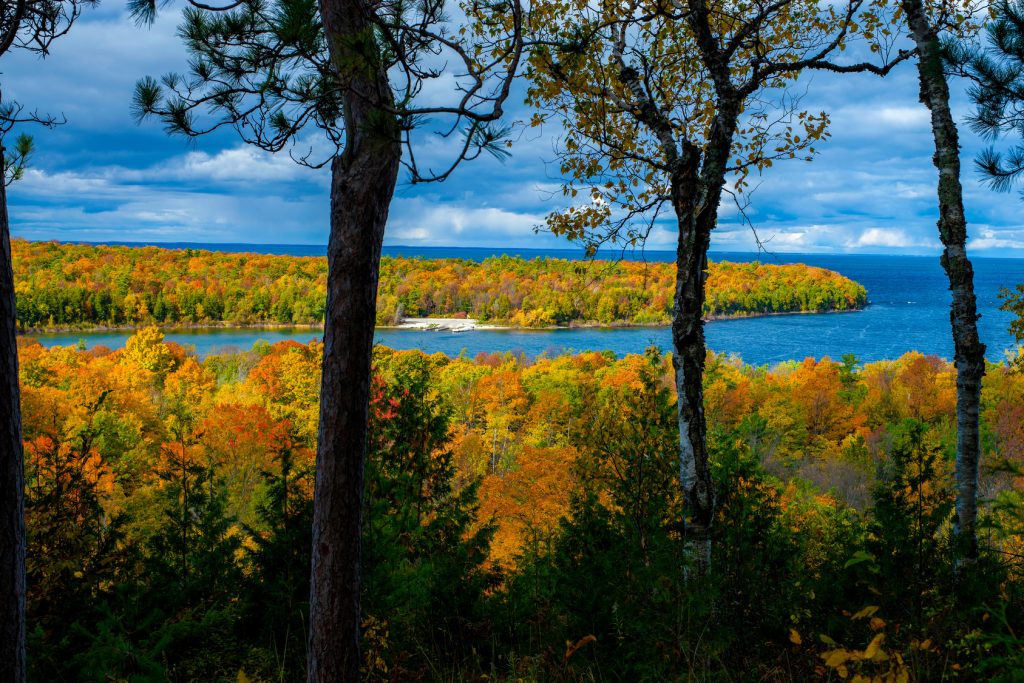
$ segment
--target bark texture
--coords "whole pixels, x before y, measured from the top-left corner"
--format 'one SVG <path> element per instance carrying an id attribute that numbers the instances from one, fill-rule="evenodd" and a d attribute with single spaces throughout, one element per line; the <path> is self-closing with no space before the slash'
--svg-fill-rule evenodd
<path id="1" fill-rule="evenodd" d="M 673 199 L 679 225 L 676 262 L 676 282 L 672 328 L 673 362 L 677 395 L 677 416 L 680 450 L 680 479 L 686 509 L 685 540 L 699 576 L 709 571 L 715 503 L 714 485 L 711 477 L 706 439 L 706 422 L 703 407 L 703 386 L 702 381 L 706 355 L 704 324 L 702 317 L 707 273 L 707 252 L 710 241 L 710 231 L 697 224 L 694 208 L 699 183 L 696 177 L 699 156 L 695 152 L 692 159 L 684 159 L 677 177 L 673 179 Z"/>
<path id="2" fill-rule="evenodd" d="M 0 176 L 0 287 L 0 395 L 0 521 L 0 683 L 22 683 L 26 678 L 25 627 L 26 578 L 25 571 L 26 533 L 24 515 L 24 468 L 16 339 L 16 309 L 6 197 L 6 189 Z M 0 170 L 3 166 L 3 150 L 0 146 Z"/>
<path id="3" fill-rule="evenodd" d="M 397 178 L 401 155 L 393 109 L 393 96 L 373 38 L 371 8 L 359 0 L 321 0 L 321 11 L 331 48 L 331 55 L 344 87 L 346 138 L 344 152 L 333 160 L 332 171 L 327 300 L 314 502 L 308 679 L 312 683 L 360 680 L 360 645 L 361 533 L 372 348 L 381 250 L 386 221 Z"/>
<path id="4" fill-rule="evenodd" d="M 698 576 L 710 572 L 715 506 L 715 494 L 706 436 L 706 422 L 703 404 L 703 374 L 707 352 L 702 318 L 707 274 L 707 257 L 711 233 L 717 222 L 717 211 L 724 186 L 728 160 L 737 125 L 739 97 L 719 102 L 719 112 L 714 121 L 703 156 L 696 145 L 685 143 L 672 176 L 672 199 L 679 227 L 676 262 L 677 272 L 672 330 L 673 356 L 677 394 L 677 415 L 680 443 L 680 478 L 687 514 L 685 529 L 686 542 Z"/>
<path id="5" fill-rule="evenodd" d="M 973 268 L 966 252 L 967 230 L 960 179 L 958 131 L 949 106 L 949 89 L 944 73 L 937 32 L 928 19 L 921 0 L 902 0 L 901 4 L 918 51 L 918 66 L 920 82 L 920 99 L 930 111 L 935 150 L 933 161 L 938 171 L 939 235 L 944 248 L 941 263 L 947 275 L 952 296 L 950 317 L 955 349 L 954 359 L 957 372 L 957 393 L 956 516 L 954 521 L 955 561 L 958 569 L 975 562 L 979 554 L 976 529 L 978 471 L 980 452 L 979 417 L 982 379 L 985 373 L 985 347 L 980 341 L 976 324 L 978 317 L 973 282 Z"/>
<path id="6" fill-rule="evenodd" d="M 732 85 L 727 59 L 717 47 L 710 27 L 707 7 L 701 2 L 692 2 L 689 19 L 697 37 L 703 60 L 713 79 L 718 100 L 717 110 L 705 148 L 685 138 L 677 142 L 673 122 L 648 92 L 637 69 L 627 65 L 623 57 L 625 38 L 621 37 L 613 50 L 610 62 L 618 66 L 618 78 L 634 98 L 634 114 L 658 139 L 670 181 L 672 206 L 677 218 L 678 231 L 672 336 L 679 436 L 680 481 L 684 496 L 686 546 L 698 577 L 710 571 L 715 505 L 714 484 L 710 468 L 703 400 L 703 374 L 706 356 L 703 314 L 710 235 L 717 222 L 717 215 L 741 104 L 748 93 L 739 91 Z"/>

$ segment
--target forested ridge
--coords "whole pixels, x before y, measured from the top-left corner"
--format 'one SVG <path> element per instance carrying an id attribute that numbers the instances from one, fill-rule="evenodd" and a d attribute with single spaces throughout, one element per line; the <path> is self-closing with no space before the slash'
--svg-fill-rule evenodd
<path id="1" fill-rule="evenodd" d="M 95 246 L 16 240 L 12 241 L 19 324 L 23 329 L 158 324 L 322 324 L 324 315 L 327 263 L 325 258 L 160 249 L 155 247 Z M 581 324 L 667 325 L 671 320 L 675 272 L 673 264 L 519 258 L 504 256 L 477 262 L 461 259 L 382 258 L 377 313 L 378 325 L 395 324 L 401 317 L 464 316 L 498 324 L 527 327 Z M 720 262 L 709 264 L 705 316 L 716 316 L 854 310 L 868 303 L 864 287 L 832 271 L 800 264 L 780 265 Z"/>
<path id="2" fill-rule="evenodd" d="M 947 361 L 912 353 L 892 361 L 860 364 L 851 356 L 755 368 L 711 353 L 703 382 L 718 498 L 714 579 L 686 580 L 671 358 L 657 349 L 619 359 L 602 352 L 530 360 L 509 354 L 459 358 L 377 347 L 374 356 L 364 531 L 363 673 L 365 680 L 679 680 L 696 674 L 732 680 L 1014 680 L 1024 662 L 1024 648 L 1014 632 L 1024 580 L 1020 480 L 1024 454 L 1024 376 L 1007 365 L 989 365 L 983 395 L 985 551 L 975 581 L 954 580 L 949 559 L 955 439 L 955 369 Z M 30 677 L 34 680 L 304 681 L 312 480 L 318 413 L 321 344 L 287 342 L 198 359 L 151 327 L 136 333 L 123 349 L 45 348 L 32 339 L 20 340 L 29 541 Z"/>

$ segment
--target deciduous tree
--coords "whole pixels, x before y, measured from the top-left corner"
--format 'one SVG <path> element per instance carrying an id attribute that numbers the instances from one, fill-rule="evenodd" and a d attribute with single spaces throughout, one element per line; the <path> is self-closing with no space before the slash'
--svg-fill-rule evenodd
<path id="1" fill-rule="evenodd" d="M 886 0 L 850 0 L 836 4 L 804 0 L 745 0 L 738 3 L 713 0 L 642 0 L 596 4 L 580 0 L 547 0 L 533 13 L 541 47 L 532 53 L 530 101 L 562 120 L 566 127 L 561 164 L 565 196 L 585 200 L 549 218 L 551 231 L 583 242 L 591 255 L 602 245 L 634 246 L 645 241 L 663 212 L 672 212 L 678 240 L 672 333 L 677 392 L 681 479 L 686 499 L 687 537 L 699 565 L 709 563 L 715 498 L 708 460 L 702 381 L 706 352 L 702 319 L 707 275 L 707 253 L 728 177 L 734 177 L 736 192 L 743 189 L 750 171 L 768 169 L 777 159 L 812 156 L 815 143 L 826 136 L 827 114 L 801 111 L 788 86 L 806 69 L 884 74 L 907 55 L 895 53 Z M 877 63 L 832 61 L 852 42 L 864 43 L 879 56 Z"/>
<path id="2" fill-rule="evenodd" d="M 957 373 L 957 438 L 956 469 L 957 489 L 954 534 L 958 540 L 954 546 L 955 560 L 959 566 L 974 563 L 979 555 L 976 531 L 978 471 L 981 449 L 979 422 L 982 379 L 985 373 L 985 345 L 980 342 L 977 326 L 978 315 L 973 282 L 973 268 L 966 251 L 967 227 L 960 176 L 959 139 L 957 126 L 952 113 L 940 39 L 940 32 L 969 28 L 960 12 L 965 10 L 942 3 L 939 7 L 927 7 L 922 0 L 901 0 L 900 4 L 916 50 L 920 87 L 920 100 L 929 110 L 935 152 L 932 160 L 938 172 L 938 229 L 943 248 L 941 263 L 947 275 L 952 297 L 950 316 Z"/>

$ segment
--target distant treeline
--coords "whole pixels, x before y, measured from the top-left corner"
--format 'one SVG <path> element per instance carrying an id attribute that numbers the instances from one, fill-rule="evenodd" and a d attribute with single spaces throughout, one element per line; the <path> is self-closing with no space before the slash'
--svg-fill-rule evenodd
<path id="1" fill-rule="evenodd" d="M 323 322 L 326 294 L 326 258 L 161 249 L 156 247 L 95 246 L 13 240 L 13 250 L 19 324 L 26 328 L 227 322 L 235 324 L 314 324 Z M 582 324 L 669 324 L 675 279 L 673 264 L 516 258 L 505 256 L 483 260 L 382 258 L 377 324 L 393 324 L 403 317 L 460 316 L 523 327 Z M 727 316 L 795 312 L 818 312 L 858 309 L 867 303 L 865 288 L 833 271 L 804 265 L 772 265 L 722 262 L 710 264 L 705 316 Z"/>

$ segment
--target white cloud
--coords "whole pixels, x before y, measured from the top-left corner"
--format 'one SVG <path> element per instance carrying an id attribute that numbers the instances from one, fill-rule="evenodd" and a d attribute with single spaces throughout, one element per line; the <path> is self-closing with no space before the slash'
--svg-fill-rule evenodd
<path id="1" fill-rule="evenodd" d="M 291 181 L 314 181 L 324 185 L 329 178 L 329 172 L 322 169 L 311 169 L 295 162 L 285 152 L 274 154 L 250 146 L 243 145 L 222 150 L 214 154 L 198 151 L 176 156 L 141 169 L 135 169 L 117 166 L 86 167 L 73 171 L 60 171 L 52 173 L 36 168 L 27 169 L 23 180 L 14 186 L 16 190 L 41 196 L 52 196 L 54 188 L 60 188 L 62 193 L 103 195 L 108 193 L 123 194 L 136 184 L 157 184 L 188 183 L 198 186 L 206 182 L 229 184 L 248 184 L 255 192 L 266 193 L 268 189 L 267 183 Z"/>
<path id="2" fill-rule="evenodd" d="M 272 154 L 250 146 L 245 146 L 221 151 L 214 155 L 201 152 L 192 152 L 186 155 L 181 162 L 171 162 L 170 167 L 178 166 L 175 173 L 181 178 L 206 178 L 222 182 L 277 181 L 297 179 L 309 173 L 309 169 L 301 166 L 293 161 L 285 154 Z"/>
<path id="3" fill-rule="evenodd" d="M 1003 239 L 995 238 L 979 238 L 968 241 L 968 249 L 972 251 L 981 251 L 997 249 L 1002 250 L 1008 249 L 1013 250 L 1024 250 L 1024 240 Z"/>
<path id="4" fill-rule="evenodd" d="M 921 104 L 914 106 L 896 106 L 884 107 L 878 110 L 876 117 L 879 122 L 897 129 L 911 129 L 918 130 L 925 129 L 929 124 L 929 111 Z"/>
<path id="5" fill-rule="evenodd" d="M 973 251 L 996 250 L 1024 250 L 1024 227 L 1018 226 L 997 230 L 990 226 L 982 225 L 973 229 L 977 236 L 968 241 L 968 250 Z"/>
<path id="6" fill-rule="evenodd" d="M 936 241 L 914 237 L 902 229 L 876 227 L 865 230 L 852 241 L 847 242 L 847 246 L 855 248 L 869 247 L 904 248 L 927 247 L 937 246 Z"/>
<path id="7" fill-rule="evenodd" d="M 449 203 L 433 204 L 423 199 L 399 199 L 393 203 L 387 234 L 388 242 L 394 244 L 481 246 L 512 246 L 529 242 L 534 235 L 534 227 L 543 224 L 544 214 L 524 213 L 493 207 L 479 208 Z"/>

